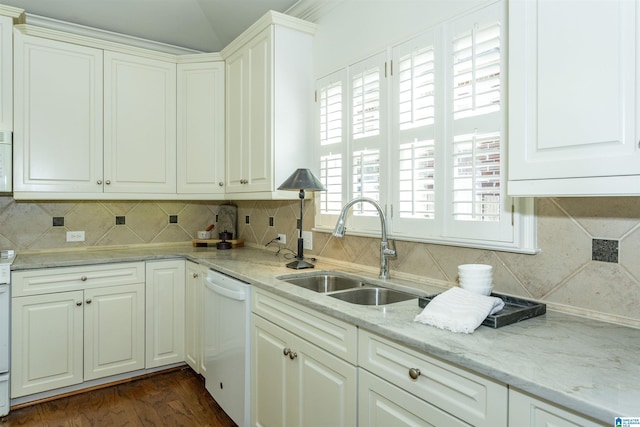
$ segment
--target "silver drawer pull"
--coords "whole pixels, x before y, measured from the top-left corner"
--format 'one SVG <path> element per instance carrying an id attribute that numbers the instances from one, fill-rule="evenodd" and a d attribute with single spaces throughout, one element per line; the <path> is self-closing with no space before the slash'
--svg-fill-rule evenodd
<path id="1" fill-rule="evenodd" d="M 79 279 L 82 281 L 87 281 L 88 277 L 87 279 L 87 276 L 83 276 Z"/>
<path id="2" fill-rule="evenodd" d="M 408 372 L 409 372 L 409 377 L 413 380 L 417 380 L 418 378 L 421 374 L 420 369 L 416 368 L 410 368 Z"/>
<path id="3" fill-rule="evenodd" d="M 81 301 L 77 301 L 76 304 L 77 306 L 81 306 L 82 304 L 82 302 Z"/>
<path id="4" fill-rule="evenodd" d="M 289 348 L 284 348 L 283 351 L 284 356 L 286 356 L 290 355 L 291 351 Z"/>
<path id="5" fill-rule="evenodd" d="M 292 360 L 296 358 L 297 358 L 297 353 L 295 352 L 290 352 L 289 354 L 289 358 Z"/>
<path id="6" fill-rule="evenodd" d="M 198 276 L 199 278 L 198 273 L 193 273 L 193 278 L 198 278 Z"/>
<path id="7" fill-rule="evenodd" d="M 86 304 L 91 304 L 92 302 L 92 298 L 91 300 L 90 298 L 86 300 Z"/>

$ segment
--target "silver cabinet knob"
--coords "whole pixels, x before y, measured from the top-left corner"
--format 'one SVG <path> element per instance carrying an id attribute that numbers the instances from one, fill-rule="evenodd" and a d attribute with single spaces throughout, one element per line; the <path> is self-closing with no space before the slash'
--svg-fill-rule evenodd
<path id="1" fill-rule="evenodd" d="M 198 273 L 193 273 L 193 278 L 198 278 L 199 277 Z"/>
<path id="2" fill-rule="evenodd" d="M 86 301 L 86 304 L 91 304 L 92 303 L 92 299 L 88 298 Z"/>
<path id="3" fill-rule="evenodd" d="M 223 188 L 224 184 L 223 182 L 219 182 L 218 184 L 221 188 L 222 186 Z"/>
<path id="4" fill-rule="evenodd" d="M 283 351 L 284 356 L 287 356 L 291 353 L 291 349 L 287 348 L 284 348 Z"/>
<path id="5" fill-rule="evenodd" d="M 77 301 L 76 304 L 77 306 L 81 306 L 82 304 L 82 302 L 81 301 Z"/>
<path id="6" fill-rule="evenodd" d="M 79 279 L 82 281 L 86 281 L 88 280 L 87 276 L 83 276 Z"/>
<path id="7" fill-rule="evenodd" d="M 418 378 L 421 374 L 420 369 L 416 368 L 410 368 L 409 371 L 409 377 L 413 380 L 417 380 Z"/>
<path id="8" fill-rule="evenodd" d="M 97 184 L 100 185 L 102 185 L 103 181 L 102 183 L 102 180 L 97 180 Z"/>
<path id="9" fill-rule="evenodd" d="M 292 352 L 289 353 L 289 358 L 292 360 L 296 358 L 297 358 L 297 353 L 292 351 Z"/>
<path id="10" fill-rule="evenodd" d="M 105 183 L 106 185 L 110 185 L 111 184 L 110 180 L 106 180 Z"/>

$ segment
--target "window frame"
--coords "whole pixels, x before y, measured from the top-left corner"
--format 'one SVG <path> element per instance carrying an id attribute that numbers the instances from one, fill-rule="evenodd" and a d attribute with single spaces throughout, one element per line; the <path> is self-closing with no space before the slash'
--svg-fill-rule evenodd
<path id="1" fill-rule="evenodd" d="M 352 154 L 360 147 L 372 145 L 354 139 L 352 133 L 351 100 L 351 77 L 376 61 L 384 62 L 384 70 L 390 69 L 382 85 L 387 92 L 380 97 L 380 139 L 377 143 L 380 150 L 380 203 L 386 211 L 389 237 L 402 240 L 523 253 L 537 253 L 537 234 L 533 198 L 512 198 L 507 195 L 507 68 L 506 2 L 501 0 L 438 25 L 410 39 L 394 45 L 364 60 L 346 67 L 318 81 L 317 89 L 338 74 L 347 88 L 343 93 L 343 131 L 342 152 L 344 156 L 342 190 L 343 204 L 353 198 L 352 167 Z M 453 84 L 452 39 L 475 22 L 498 20 L 500 24 L 500 112 L 492 114 L 453 120 Z M 463 133 L 465 127 L 478 129 L 478 134 L 490 131 L 500 131 L 500 220 L 479 222 L 455 219 L 453 215 L 453 168 L 452 161 L 454 135 Z M 409 129 L 400 130 L 399 83 L 399 59 L 413 48 L 419 49 L 433 42 L 435 64 L 434 91 L 434 123 L 430 129 L 419 126 Z M 435 170 L 435 213 L 433 218 L 409 218 L 400 216 L 399 149 L 402 144 L 431 137 L 435 140 L 434 154 Z M 353 208 L 347 220 L 348 234 L 370 237 L 380 237 L 380 222 L 378 218 L 353 215 Z M 315 231 L 332 231 L 338 216 L 323 214 L 316 202 L 316 220 Z M 321 148 L 316 158 L 320 158 Z"/>

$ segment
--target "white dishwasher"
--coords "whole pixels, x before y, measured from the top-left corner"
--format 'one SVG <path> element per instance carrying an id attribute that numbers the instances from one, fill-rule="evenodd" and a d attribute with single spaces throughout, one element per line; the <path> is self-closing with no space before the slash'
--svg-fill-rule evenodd
<path id="1" fill-rule="evenodd" d="M 250 286 L 242 281 L 209 269 L 205 282 L 204 318 L 205 322 L 205 355 L 206 373 L 205 384 L 206 388 L 220 406 L 233 420 L 240 427 L 249 426 L 250 422 L 250 326 Z"/>

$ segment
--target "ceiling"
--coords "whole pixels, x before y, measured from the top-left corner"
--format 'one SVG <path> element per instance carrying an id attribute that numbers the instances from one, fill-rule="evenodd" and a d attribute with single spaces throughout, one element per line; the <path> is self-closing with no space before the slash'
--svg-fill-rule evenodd
<path id="1" fill-rule="evenodd" d="M 17 7 L 26 10 L 28 24 L 30 14 L 128 35 L 204 52 L 218 52 L 269 10 L 284 12 L 299 1 L 295 0 L 0 0 L 1 4 Z"/>

